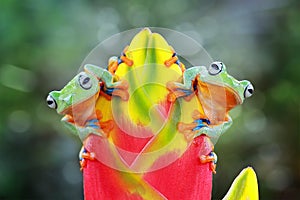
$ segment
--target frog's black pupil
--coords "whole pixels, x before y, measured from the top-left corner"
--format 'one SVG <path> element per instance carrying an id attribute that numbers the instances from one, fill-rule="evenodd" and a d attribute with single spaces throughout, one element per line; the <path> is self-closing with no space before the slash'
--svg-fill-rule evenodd
<path id="1" fill-rule="evenodd" d="M 216 69 L 214 70 L 219 70 L 219 69 L 218 65 L 214 64 L 212 64 L 212 68 Z"/>
<path id="2" fill-rule="evenodd" d="M 251 95 L 253 93 L 253 89 L 248 89 L 248 91 Z"/>
<path id="3" fill-rule="evenodd" d="M 91 78 L 87 77 L 83 80 L 83 84 L 87 84 L 90 80 L 90 79 Z"/>
<path id="4" fill-rule="evenodd" d="M 49 100 L 47 101 L 48 105 L 54 104 L 53 103 L 53 101 L 51 100 Z"/>

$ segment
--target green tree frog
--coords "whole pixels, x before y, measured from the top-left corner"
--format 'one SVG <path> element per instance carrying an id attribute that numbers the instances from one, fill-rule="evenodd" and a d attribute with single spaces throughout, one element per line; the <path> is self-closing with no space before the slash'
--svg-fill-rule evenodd
<path id="1" fill-rule="evenodd" d="M 213 144 L 215 144 L 222 133 L 224 133 L 232 124 L 232 120 L 228 113 L 231 109 L 240 104 L 245 100 L 243 99 L 250 97 L 254 91 L 253 85 L 248 80 L 238 81 L 227 73 L 226 66 L 221 62 L 215 61 L 207 68 L 203 66 L 197 66 L 186 69 L 183 74 L 181 81 L 168 83 L 167 87 L 170 91 L 168 98 L 170 101 L 174 101 L 178 98 L 182 97 L 188 101 L 196 96 L 201 106 L 192 113 L 194 121 L 190 123 L 178 122 L 178 129 L 188 137 L 186 138 L 195 138 L 202 134 L 206 134 L 213 143 L 209 148 L 213 148 Z M 211 168 L 215 173 L 215 166 L 217 158 L 216 154 L 213 152 L 207 155 L 203 155 L 199 152 L 200 161 L 204 163 L 207 162 L 211 162 Z"/>
<path id="2" fill-rule="evenodd" d="M 204 133 L 209 136 L 215 144 L 220 135 L 226 131 L 231 126 L 232 122 L 231 117 L 227 114 L 230 110 L 244 101 L 244 99 L 250 97 L 254 91 L 253 85 L 247 80 L 238 81 L 227 73 L 226 66 L 221 62 L 215 61 L 207 68 L 203 66 L 197 66 L 189 68 L 183 72 L 182 82 L 169 82 L 167 86 L 171 92 L 169 95 L 169 99 L 175 99 L 183 96 L 187 101 L 195 95 L 196 95 L 203 109 L 204 113 L 194 112 L 195 120 L 192 124 L 179 124 L 179 128 L 183 131 L 189 131 L 193 133 L 198 132 L 193 136 L 196 137 L 200 134 Z M 204 123 L 208 125 L 203 125 Z"/>
<path id="3" fill-rule="evenodd" d="M 79 136 L 82 141 L 90 134 L 95 134 L 101 136 L 105 136 L 107 135 L 102 126 L 109 126 L 109 123 L 99 122 L 102 117 L 100 112 L 94 109 L 96 102 L 101 91 L 108 96 L 115 95 L 120 97 L 125 100 L 128 98 L 127 85 L 124 81 L 114 81 L 114 77 L 108 70 L 90 64 L 84 65 L 84 71 L 75 76 L 64 88 L 59 91 L 54 91 L 50 92 L 47 98 L 47 103 L 49 107 L 55 109 L 60 114 L 64 115 L 62 122 L 75 134 Z"/>

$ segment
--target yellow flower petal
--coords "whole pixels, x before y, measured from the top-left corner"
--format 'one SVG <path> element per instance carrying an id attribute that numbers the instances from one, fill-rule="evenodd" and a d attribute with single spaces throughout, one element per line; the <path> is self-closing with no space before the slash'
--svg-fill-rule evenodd
<path id="1" fill-rule="evenodd" d="M 257 178 L 253 168 L 249 167 L 243 169 L 241 173 L 236 177 L 229 190 L 225 197 L 224 196 L 223 200 L 257 200 L 259 199 L 258 188 Z"/>

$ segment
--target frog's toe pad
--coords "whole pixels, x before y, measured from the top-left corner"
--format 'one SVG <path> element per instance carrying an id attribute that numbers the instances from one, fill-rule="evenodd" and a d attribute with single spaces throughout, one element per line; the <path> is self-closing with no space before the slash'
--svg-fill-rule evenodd
<path id="1" fill-rule="evenodd" d="M 79 159 L 80 165 L 80 170 L 82 171 L 87 165 L 87 160 L 95 160 L 95 158 L 96 156 L 94 152 L 88 152 L 84 147 L 83 149 L 80 153 L 80 161 Z"/>
<path id="2" fill-rule="evenodd" d="M 213 151 L 211 152 L 207 155 L 201 155 L 199 156 L 200 160 L 200 161 L 202 164 L 209 163 L 210 163 L 210 169 L 215 175 L 216 171 L 217 156 Z"/>

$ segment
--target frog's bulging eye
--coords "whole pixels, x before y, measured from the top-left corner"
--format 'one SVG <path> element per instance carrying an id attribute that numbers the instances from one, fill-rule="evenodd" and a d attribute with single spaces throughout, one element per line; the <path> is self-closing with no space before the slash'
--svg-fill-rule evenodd
<path id="1" fill-rule="evenodd" d="M 57 104 L 53 97 L 49 95 L 48 94 L 47 100 L 46 98 L 48 107 L 55 109 L 57 108 Z"/>
<path id="2" fill-rule="evenodd" d="M 216 75 L 220 73 L 222 71 L 223 67 L 223 63 L 221 62 L 214 62 L 208 67 L 208 71 L 210 75 Z"/>
<path id="3" fill-rule="evenodd" d="M 88 75 L 81 74 L 83 75 L 80 75 L 78 80 L 80 85 L 82 88 L 87 90 L 91 88 L 92 86 L 92 82 L 90 78 L 91 77 L 86 76 Z"/>
<path id="4" fill-rule="evenodd" d="M 251 96 L 252 96 L 252 95 L 254 92 L 254 88 L 252 84 L 250 83 L 245 89 L 244 93 L 244 97 L 247 98 Z"/>

